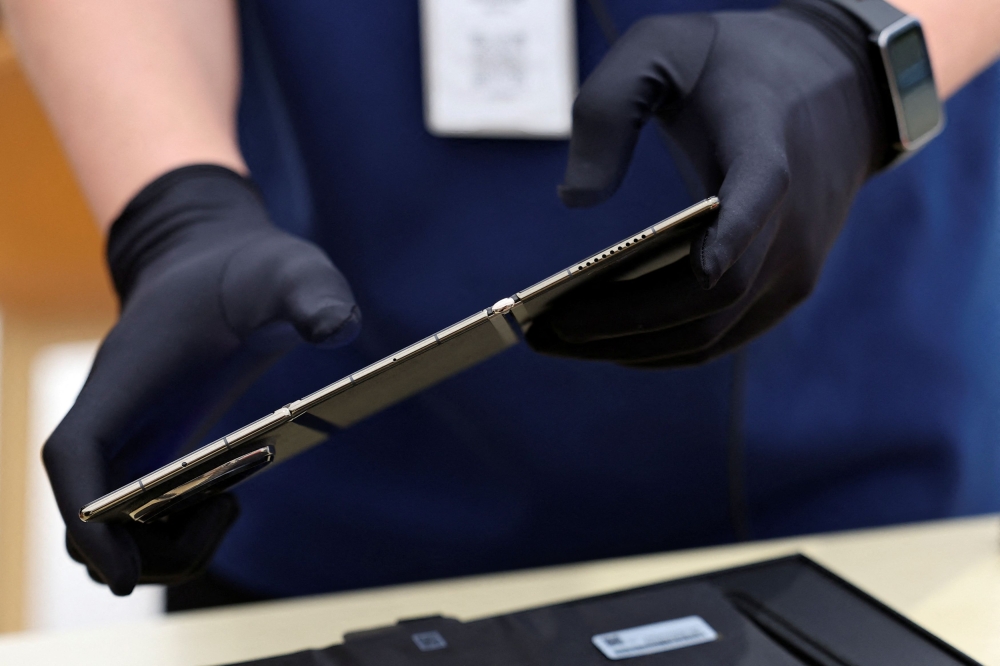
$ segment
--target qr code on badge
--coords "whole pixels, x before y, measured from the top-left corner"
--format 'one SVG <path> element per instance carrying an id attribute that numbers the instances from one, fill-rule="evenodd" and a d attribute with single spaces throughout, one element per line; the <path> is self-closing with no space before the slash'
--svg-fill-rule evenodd
<path id="1" fill-rule="evenodd" d="M 470 36 L 472 49 L 473 71 L 473 82 L 475 87 L 492 93 L 500 94 L 513 91 L 521 87 L 526 75 L 526 50 L 527 36 L 523 31 L 496 33 L 497 34 L 475 33 Z"/>

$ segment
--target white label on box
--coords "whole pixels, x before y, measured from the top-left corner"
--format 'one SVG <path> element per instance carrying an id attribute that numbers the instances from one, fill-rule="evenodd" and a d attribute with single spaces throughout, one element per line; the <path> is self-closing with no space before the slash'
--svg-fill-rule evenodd
<path id="1" fill-rule="evenodd" d="M 592 636 L 592 643 L 610 660 L 618 660 L 670 651 L 718 640 L 718 634 L 700 616 L 690 616 L 681 618 Z"/>
<path id="2" fill-rule="evenodd" d="M 577 81 L 574 1 L 570 0 L 421 0 L 421 25 L 425 119 L 427 129 L 434 135 L 509 138 L 567 138 L 571 129 L 571 112 Z"/>

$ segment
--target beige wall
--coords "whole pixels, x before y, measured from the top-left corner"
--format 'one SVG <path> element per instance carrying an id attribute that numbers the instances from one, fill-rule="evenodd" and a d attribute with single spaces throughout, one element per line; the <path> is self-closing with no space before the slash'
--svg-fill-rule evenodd
<path id="1" fill-rule="evenodd" d="M 28 386 L 31 361 L 42 347 L 57 342 L 100 337 L 112 323 L 116 307 L 103 264 L 103 241 L 93 223 L 57 143 L 19 69 L 9 43 L 0 30 L 0 310 L 3 316 L 2 352 L 0 356 L 0 632 L 19 631 L 25 624 L 25 531 L 28 416 Z"/>

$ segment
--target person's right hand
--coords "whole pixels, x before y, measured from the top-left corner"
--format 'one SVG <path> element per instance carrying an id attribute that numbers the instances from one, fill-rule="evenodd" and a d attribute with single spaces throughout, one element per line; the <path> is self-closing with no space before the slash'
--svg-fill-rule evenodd
<path id="1" fill-rule="evenodd" d="M 302 340 L 335 347 L 350 342 L 360 329 L 360 315 L 347 281 L 318 247 L 273 227 L 254 187 L 246 179 L 221 166 L 197 165 L 174 170 L 151 183 L 133 199 L 111 229 L 107 257 L 122 306 L 120 319 L 101 346 L 85 385 L 75 404 L 44 446 L 43 458 L 67 531 L 67 547 L 73 558 L 85 564 L 91 576 L 119 595 L 129 594 L 137 583 L 174 584 L 203 571 L 238 511 L 233 496 L 221 495 L 153 524 L 83 523 L 77 514 L 82 506 L 170 460 L 179 448 L 199 438 L 264 369 Z"/>
<path id="2" fill-rule="evenodd" d="M 536 351 L 565 357 L 609 361 L 630 367 L 663 368 L 701 364 L 735 350 L 779 323 L 812 292 L 851 209 L 855 195 L 869 177 L 895 156 L 875 66 L 868 57 L 868 32 L 847 12 L 825 0 L 787 0 L 763 11 L 654 15 L 637 22 L 618 40 L 582 86 L 575 104 L 566 175 L 558 194 L 568 206 L 592 206 L 612 196 L 624 179 L 643 123 L 655 118 L 698 198 L 717 193 L 721 202 L 718 214 L 693 236 L 690 257 L 631 281 L 595 281 L 562 297 L 529 330 L 525 339 Z"/>

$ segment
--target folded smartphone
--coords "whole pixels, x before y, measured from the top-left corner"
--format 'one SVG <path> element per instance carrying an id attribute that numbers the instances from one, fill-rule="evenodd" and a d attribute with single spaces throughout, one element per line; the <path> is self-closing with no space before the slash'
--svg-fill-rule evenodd
<path id="1" fill-rule="evenodd" d="M 555 299 L 595 278 L 614 280 L 631 280 L 675 262 L 689 253 L 691 232 L 703 222 L 701 215 L 719 207 L 719 200 L 713 196 L 584 259 L 538 283 L 420 341 L 335 382 L 94 501 L 79 510 L 82 521 L 132 520 L 146 523 L 226 489 L 269 466 L 327 440 L 334 431 L 349 426 L 490 357 L 519 342 L 534 318 L 544 312 Z"/>

